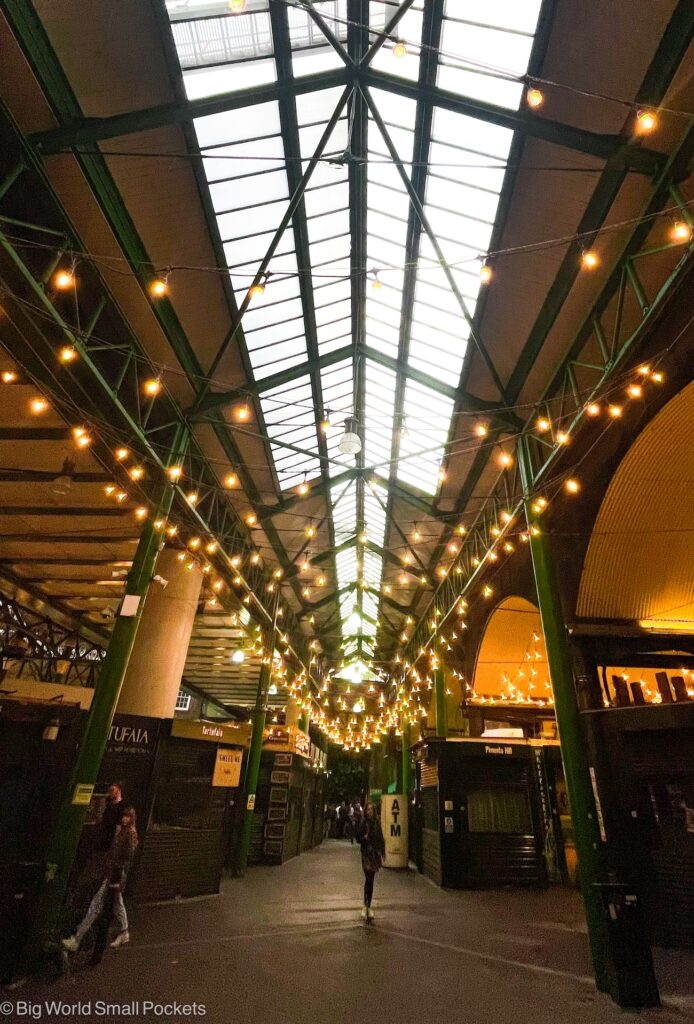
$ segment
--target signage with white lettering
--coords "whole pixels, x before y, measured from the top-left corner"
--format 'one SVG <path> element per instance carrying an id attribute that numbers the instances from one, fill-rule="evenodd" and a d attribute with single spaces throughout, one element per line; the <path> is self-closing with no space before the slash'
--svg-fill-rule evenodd
<path id="1" fill-rule="evenodd" d="M 243 746 L 248 744 L 250 737 L 250 724 L 243 722 L 221 722 L 217 723 L 186 719 L 173 719 L 171 726 L 171 736 L 202 740 L 212 742 Z"/>
<path id="2" fill-rule="evenodd" d="M 484 750 L 485 754 L 500 755 L 509 756 L 513 754 L 513 748 L 510 746 L 495 746 L 485 745 Z"/>
<path id="3" fill-rule="evenodd" d="M 382 797 L 381 806 L 381 821 L 385 842 L 385 857 L 384 866 L 390 868 L 400 868 L 407 867 L 408 859 L 408 820 L 407 797 L 400 794 L 389 794 Z"/>

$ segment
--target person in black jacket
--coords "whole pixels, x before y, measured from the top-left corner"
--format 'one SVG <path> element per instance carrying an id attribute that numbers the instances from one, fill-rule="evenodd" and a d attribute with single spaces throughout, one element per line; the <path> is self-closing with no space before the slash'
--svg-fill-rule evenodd
<path id="1" fill-rule="evenodd" d="M 108 788 L 106 795 L 106 802 L 103 813 L 98 825 L 97 846 L 99 851 L 109 851 L 126 806 L 123 798 L 121 782 L 114 782 Z"/>
<path id="2" fill-rule="evenodd" d="M 128 920 L 122 894 L 125 877 L 135 854 L 138 842 L 136 827 L 136 813 L 133 807 L 125 807 L 115 831 L 109 851 L 103 880 L 92 900 L 85 916 L 73 935 L 62 940 L 63 946 L 70 952 L 77 952 L 84 937 L 104 909 L 108 888 L 114 889 L 114 916 L 119 931 L 110 946 L 116 948 L 129 942 Z"/>
<path id="3" fill-rule="evenodd" d="M 371 906 L 373 895 L 375 875 L 382 865 L 385 854 L 385 845 L 383 833 L 376 809 L 374 804 L 369 802 L 365 806 L 364 815 L 357 836 L 361 849 L 362 868 L 364 873 L 364 904 L 361 914 L 362 919 L 369 921 L 373 920 L 374 916 Z"/>

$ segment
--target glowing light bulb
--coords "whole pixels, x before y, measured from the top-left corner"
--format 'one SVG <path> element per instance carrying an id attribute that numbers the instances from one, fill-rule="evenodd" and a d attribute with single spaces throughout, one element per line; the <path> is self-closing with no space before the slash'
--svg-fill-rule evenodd
<path id="1" fill-rule="evenodd" d="M 228 5 L 229 11 L 233 14 L 241 13 L 245 10 L 246 4 L 246 0 L 229 0 Z"/>
<path id="2" fill-rule="evenodd" d="M 543 105 L 545 98 L 541 90 L 536 87 L 530 87 L 526 93 L 526 101 L 529 107 L 536 109 Z"/>
<path id="3" fill-rule="evenodd" d="M 305 529 L 305 534 L 307 538 L 311 539 L 316 536 L 316 531 L 315 527 L 310 523 Z"/>
<path id="4" fill-rule="evenodd" d="M 235 413 L 237 420 L 242 421 L 247 421 L 250 417 L 250 409 L 247 402 L 241 406 L 237 408 Z"/>
<path id="5" fill-rule="evenodd" d="M 493 272 L 491 266 L 485 261 L 482 265 L 480 269 L 480 279 L 482 284 L 486 284 L 490 282 L 493 276 Z"/>
<path id="6" fill-rule="evenodd" d="M 161 387 L 161 383 L 159 379 L 148 379 L 143 384 L 144 393 L 149 397 L 154 397 L 159 394 Z"/>
<path id="7" fill-rule="evenodd" d="M 146 518 L 148 513 L 148 508 L 141 506 L 135 509 L 135 515 L 138 520 L 142 520 Z"/>
<path id="8" fill-rule="evenodd" d="M 166 278 L 156 278 L 150 282 L 149 288 L 150 294 L 155 298 L 160 298 L 165 296 L 168 292 L 168 284 Z"/>
<path id="9" fill-rule="evenodd" d="M 257 516 L 254 512 L 249 512 L 245 517 L 245 521 L 248 526 L 252 527 L 256 525 L 258 521 Z"/>
<path id="10" fill-rule="evenodd" d="M 566 445 L 570 442 L 570 437 L 568 433 L 564 431 L 558 431 L 556 435 L 556 440 L 557 444 L 562 445 Z"/>
<path id="11" fill-rule="evenodd" d="M 474 432 L 477 437 L 483 438 L 487 436 L 489 431 L 488 424 L 482 421 L 478 421 L 475 425 L 473 429 Z"/>
<path id="12" fill-rule="evenodd" d="M 134 466 L 129 470 L 129 474 L 131 478 L 135 481 L 141 480 L 144 476 L 144 471 L 143 467 L 139 466 Z"/>
<path id="13" fill-rule="evenodd" d="M 638 112 L 636 120 L 636 129 L 639 134 L 648 134 L 656 128 L 657 124 L 657 120 L 656 115 L 651 111 L 647 110 L 643 110 Z"/>
<path id="14" fill-rule="evenodd" d="M 582 253 L 581 261 L 583 268 L 589 270 L 595 269 L 599 264 L 599 258 L 597 254 L 594 250 L 587 250 Z"/>
<path id="15" fill-rule="evenodd" d="M 235 487 L 238 483 L 238 478 L 236 474 L 232 472 L 226 475 L 224 479 L 224 487 L 228 489 Z"/>
<path id="16" fill-rule="evenodd" d="M 3 383 L 8 384 L 15 382 L 17 378 L 16 372 L 9 370 L 3 370 L 1 377 Z"/>
<path id="17" fill-rule="evenodd" d="M 371 287 L 373 292 L 379 292 L 382 288 L 382 283 L 378 275 L 378 271 L 374 270 L 373 272 L 373 277 L 371 283 Z"/>
<path id="18" fill-rule="evenodd" d="M 513 458 L 511 454 L 503 450 L 499 455 L 497 460 L 499 465 L 503 468 L 510 468 L 513 464 Z"/>
<path id="19" fill-rule="evenodd" d="M 172 482 L 177 482 L 182 477 L 183 471 L 182 467 L 177 465 L 169 466 L 166 471 L 169 478 Z"/>
<path id="20" fill-rule="evenodd" d="M 621 406 L 614 404 L 608 405 L 608 412 L 610 416 L 614 419 L 618 419 L 622 416 L 623 410 Z"/>
<path id="21" fill-rule="evenodd" d="M 62 363 L 67 364 L 73 361 L 77 358 L 77 350 L 72 346 L 63 346 L 59 352 L 59 358 Z"/>
<path id="22" fill-rule="evenodd" d="M 188 503 L 194 506 L 199 500 L 199 493 L 196 491 L 191 491 L 186 494 L 186 499 Z"/>
<path id="23" fill-rule="evenodd" d="M 630 398 L 636 399 L 640 399 L 643 395 L 643 389 L 640 384 L 632 383 L 627 388 L 627 393 Z"/>
<path id="24" fill-rule="evenodd" d="M 29 404 L 30 412 L 34 415 L 41 415 L 48 411 L 50 407 L 48 401 L 42 397 L 34 397 Z"/>
<path id="25" fill-rule="evenodd" d="M 673 241 L 678 243 L 687 242 L 692 238 L 692 229 L 689 224 L 683 221 L 676 221 L 671 229 L 670 236 Z"/>
<path id="26" fill-rule="evenodd" d="M 305 480 L 301 483 L 300 483 L 297 489 L 299 495 L 304 496 L 308 493 L 310 489 L 308 484 Z"/>
<path id="27" fill-rule="evenodd" d="M 580 490 L 581 485 L 579 481 L 575 478 L 570 478 L 565 481 L 564 487 L 568 494 L 577 494 Z"/>
<path id="28" fill-rule="evenodd" d="M 600 405 L 595 402 L 588 404 L 585 410 L 587 415 L 591 417 L 596 417 L 600 415 L 601 409 Z"/>
<path id="29" fill-rule="evenodd" d="M 537 430 L 542 433 L 548 432 L 551 428 L 551 423 L 549 419 L 545 417 L 539 417 L 536 421 L 535 425 Z"/>
<path id="30" fill-rule="evenodd" d="M 393 56 L 397 59 L 403 59 L 408 54 L 406 42 L 403 40 L 397 40 L 393 48 Z"/>
<path id="31" fill-rule="evenodd" d="M 60 270 L 54 275 L 53 282 L 55 287 L 60 290 L 67 290 L 75 286 L 75 276 L 71 271 L 65 270 Z"/>
<path id="32" fill-rule="evenodd" d="M 264 282 L 260 281 L 251 285 L 248 293 L 250 302 L 261 302 L 265 295 L 266 287 Z"/>
<path id="33" fill-rule="evenodd" d="M 650 378 L 652 381 L 659 384 L 663 382 L 665 378 L 663 373 L 660 371 L 656 371 L 650 374 Z"/>

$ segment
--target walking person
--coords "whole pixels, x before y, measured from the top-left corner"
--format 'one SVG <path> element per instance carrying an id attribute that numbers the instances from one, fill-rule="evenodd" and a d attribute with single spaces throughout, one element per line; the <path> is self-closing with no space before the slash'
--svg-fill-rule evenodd
<path id="1" fill-rule="evenodd" d="M 372 921 L 375 916 L 371 907 L 373 897 L 374 883 L 376 872 L 381 868 L 385 854 L 385 841 L 374 803 L 368 802 L 365 807 L 363 819 L 357 836 L 361 849 L 362 868 L 364 873 L 364 905 L 361 912 L 361 917 L 366 921 Z"/>
<path id="2" fill-rule="evenodd" d="M 136 813 L 133 807 L 127 807 L 123 811 L 115 832 L 108 854 L 106 874 L 98 890 L 92 900 L 85 916 L 73 935 L 63 940 L 63 945 L 69 952 L 77 952 L 84 937 L 95 922 L 104 908 L 109 887 L 115 888 L 114 915 L 118 928 L 118 933 L 110 945 L 114 948 L 127 944 L 130 940 L 127 915 L 122 893 L 126 875 L 137 847 Z"/>

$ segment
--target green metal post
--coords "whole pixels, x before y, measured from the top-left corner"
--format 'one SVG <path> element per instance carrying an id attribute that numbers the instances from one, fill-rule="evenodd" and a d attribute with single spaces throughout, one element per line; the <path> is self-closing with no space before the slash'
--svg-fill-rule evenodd
<path id="1" fill-rule="evenodd" d="M 307 713 L 303 713 L 298 720 L 298 728 L 302 731 L 308 733 L 309 725 L 309 718 Z"/>
<path id="2" fill-rule="evenodd" d="M 562 760 L 579 864 L 579 878 L 588 928 L 588 935 L 597 987 L 604 992 L 608 989 L 608 963 L 607 940 L 599 893 L 593 884 L 607 880 L 605 853 L 598 823 L 586 749 L 575 688 L 569 646 L 558 585 L 548 538 L 539 527 L 537 517 L 532 510 L 532 464 L 527 442 L 523 439 L 518 452 L 528 526 L 530 531 L 530 546 L 539 608 L 552 687 Z"/>
<path id="3" fill-rule="evenodd" d="M 403 718 L 402 727 L 402 791 L 405 796 L 409 793 L 411 782 L 410 757 L 410 723 L 408 719 Z"/>
<path id="4" fill-rule="evenodd" d="M 435 711 L 436 731 L 437 737 L 446 737 L 448 732 L 447 717 L 446 691 L 444 673 L 442 669 L 437 669 L 434 674 Z"/>
<path id="5" fill-rule="evenodd" d="M 161 534 L 153 527 L 153 519 L 169 515 L 175 489 L 168 483 L 164 489 L 155 514 L 144 525 L 126 582 L 124 602 L 116 619 L 106 655 L 99 674 L 87 722 L 68 790 L 64 798 L 46 852 L 46 885 L 34 918 L 35 930 L 26 950 L 29 956 L 51 939 L 58 924 L 84 822 L 101 764 L 126 670 L 137 633 L 147 592 L 153 576 L 161 543 Z M 185 450 L 187 435 L 182 426 L 177 433 L 168 464 L 174 464 Z M 131 613 L 132 602 L 127 598 L 139 598 L 135 610 Z"/>
<path id="6" fill-rule="evenodd" d="M 272 654 L 274 649 L 277 615 L 279 604 L 279 588 L 275 595 L 272 622 L 266 642 L 266 656 L 261 667 L 258 682 L 255 705 L 252 714 L 252 730 L 243 788 L 243 799 L 245 803 L 238 842 L 236 848 L 234 874 L 238 877 L 245 875 L 250 848 L 255 807 L 255 801 L 259 775 L 264 731 L 266 722 L 268 692 L 271 681 Z"/>

